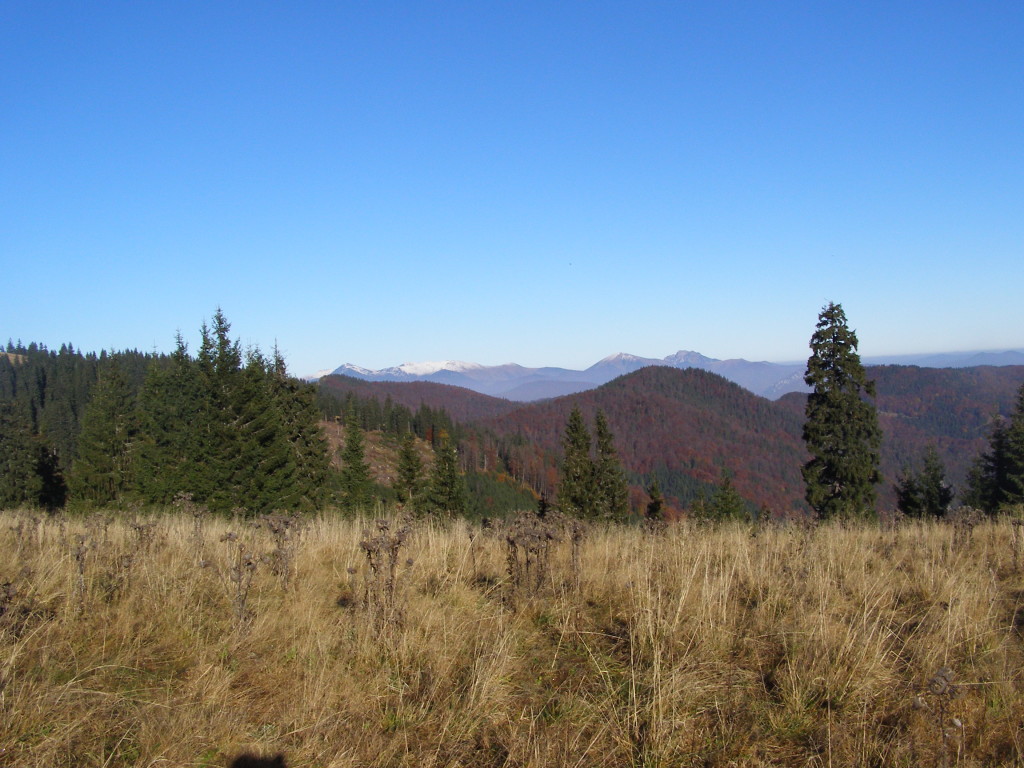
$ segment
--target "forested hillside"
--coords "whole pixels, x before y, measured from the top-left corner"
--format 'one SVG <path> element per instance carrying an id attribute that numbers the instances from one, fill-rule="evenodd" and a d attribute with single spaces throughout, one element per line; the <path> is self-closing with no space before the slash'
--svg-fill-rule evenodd
<path id="1" fill-rule="evenodd" d="M 876 383 L 876 404 L 883 433 L 881 470 L 885 481 L 880 489 L 880 502 L 890 506 L 896 502 L 892 486 L 903 467 L 920 461 L 929 445 L 934 446 L 946 469 L 948 479 L 958 491 L 963 490 L 968 470 L 986 444 L 995 416 L 1009 416 L 1017 392 L 1024 380 L 1024 366 L 983 366 L 972 368 L 946 369 L 891 365 L 869 367 L 868 374 Z M 802 418 L 807 395 L 791 392 L 776 402 L 794 418 Z"/>
<path id="2" fill-rule="evenodd" d="M 431 382 L 370 382 L 347 376 L 331 375 L 320 379 L 318 383 L 321 390 L 342 398 L 350 394 L 363 399 L 372 398 L 383 403 L 388 401 L 415 411 L 424 406 L 434 410 L 444 410 L 455 422 L 466 423 L 499 416 L 513 411 L 521 407 L 520 403 L 477 393 L 467 388 Z"/>
<path id="3" fill-rule="evenodd" d="M 799 468 L 805 459 L 800 438 L 801 419 L 715 374 L 696 369 L 681 370 L 663 367 L 649 367 L 615 380 L 597 389 L 524 407 L 502 417 L 476 422 L 484 431 L 481 450 L 491 449 L 510 464 L 511 471 L 550 495 L 557 480 L 561 438 L 570 410 L 578 405 L 589 421 L 599 408 L 607 415 L 620 457 L 636 484 L 645 484 L 656 477 L 663 493 L 688 506 L 702 495 L 710 495 L 726 474 L 743 497 L 755 505 L 785 511 L 803 508 Z"/>

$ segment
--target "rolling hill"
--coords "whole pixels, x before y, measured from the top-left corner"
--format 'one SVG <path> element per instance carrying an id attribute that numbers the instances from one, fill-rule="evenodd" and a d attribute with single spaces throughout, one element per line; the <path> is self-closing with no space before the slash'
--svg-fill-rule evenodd
<path id="1" fill-rule="evenodd" d="M 607 415 L 621 459 L 636 487 L 635 502 L 643 501 L 639 487 L 654 475 L 664 491 L 676 504 L 689 505 L 698 494 L 709 492 L 725 471 L 732 473 L 734 486 L 751 504 L 779 511 L 805 510 L 800 467 L 806 459 L 801 435 L 806 394 L 790 393 L 775 401 L 758 396 L 717 375 L 698 368 L 645 367 L 593 389 L 535 403 L 516 403 L 456 387 L 427 382 L 369 382 L 343 377 L 327 377 L 320 384 L 340 393 L 351 391 L 361 397 L 389 398 L 414 410 L 421 404 L 443 409 L 468 429 L 462 452 L 469 466 L 504 469 L 539 492 L 553 495 L 557 487 L 562 433 L 572 407 L 579 406 L 590 424 L 598 407 Z M 876 402 L 883 431 L 881 506 L 894 505 L 892 486 L 902 466 L 919 460 L 927 444 L 935 443 L 954 488 L 962 488 L 969 466 L 985 444 L 992 420 L 997 413 L 1009 413 L 1024 376 L 1024 366 L 935 369 L 910 366 L 879 366 L 868 369 L 878 391 Z"/>

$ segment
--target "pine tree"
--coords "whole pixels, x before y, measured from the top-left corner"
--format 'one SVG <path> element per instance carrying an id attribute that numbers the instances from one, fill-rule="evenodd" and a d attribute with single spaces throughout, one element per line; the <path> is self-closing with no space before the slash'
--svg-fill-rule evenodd
<path id="1" fill-rule="evenodd" d="M 945 469 L 934 446 L 930 444 L 924 454 L 922 469 L 918 473 L 905 466 L 899 477 L 895 487 L 898 510 L 911 517 L 941 517 L 945 515 L 954 496 L 953 490 L 945 480 Z"/>
<path id="2" fill-rule="evenodd" d="M 24 505 L 39 506 L 42 502 L 44 487 L 44 479 L 38 471 L 41 449 L 40 441 L 34 434 L 27 410 L 22 403 L 0 401 L 0 509 Z"/>
<path id="3" fill-rule="evenodd" d="M 732 476 L 730 472 L 723 471 L 719 482 L 711 498 L 709 505 L 709 516 L 718 521 L 733 520 L 743 520 L 748 519 L 749 515 L 746 503 L 732 484 Z"/>
<path id="4" fill-rule="evenodd" d="M 315 387 L 288 376 L 284 361 L 279 351 L 275 347 L 272 367 L 268 374 L 273 398 L 278 412 L 283 417 L 287 443 L 290 447 L 295 468 L 294 474 L 293 507 L 313 511 L 324 501 L 325 491 L 330 469 L 329 448 L 321 427 L 316 402 L 316 391 Z"/>
<path id="5" fill-rule="evenodd" d="M 290 447 L 285 427 L 285 417 L 273 395 L 269 363 L 257 349 L 246 354 L 246 367 L 236 374 L 228 402 L 232 418 L 231 427 L 237 438 L 237 455 L 232 463 L 227 485 L 230 490 L 232 503 L 257 513 L 296 507 L 299 493 L 297 486 L 295 454 Z"/>
<path id="6" fill-rule="evenodd" d="M 407 432 L 402 439 L 398 455 L 397 475 L 395 489 L 399 499 L 403 503 L 414 504 L 421 492 L 423 483 L 423 462 L 417 450 L 415 438 L 411 432 Z"/>
<path id="7" fill-rule="evenodd" d="M 68 481 L 71 499 L 85 504 L 100 506 L 119 501 L 134 490 L 134 469 L 132 465 L 137 447 L 139 428 L 135 399 L 123 374 L 117 364 L 111 364 L 96 386 L 82 420 L 82 428 L 78 438 L 78 450 Z"/>
<path id="8" fill-rule="evenodd" d="M 869 399 L 874 397 L 874 384 L 868 380 L 857 353 L 857 335 L 848 328 L 845 313 L 840 305 L 831 303 L 820 312 L 816 330 L 810 341 L 811 351 L 804 380 L 813 389 L 807 400 L 803 438 L 812 457 L 803 469 L 807 503 L 822 517 L 852 517 L 874 514 L 875 486 L 880 479 L 878 470 L 881 438 L 875 407 Z"/>
<path id="9" fill-rule="evenodd" d="M 207 393 L 201 386 L 198 367 L 188 355 L 187 345 L 178 333 L 175 350 L 167 360 L 152 360 L 139 396 L 140 429 L 141 438 L 136 465 L 136 486 L 145 502 L 157 504 L 169 504 L 176 494 L 184 492 L 192 493 L 197 502 L 205 502 L 209 495 L 209 488 L 202 483 L 207 474 L 199 465 L 199 442 L 209 422 L 200 417 L 208 412 Z"/>
<path id="10" fill-rule="evenodd" d="M 593 464 L 593 477 L 592 486 L 595 497 L 594 502 L 597 517 L 623 522 L 629 514 L 629 496 L 628 485 L 614 446 L 614 439 L 603 411 L 598 408 L 595 419 L 596 458 Z"/>
<path id="11" fill-rule="evenodd" d="M 590 456 L 591 439 L 579 407 L 574 407 L 570 414 L 562 442 L 564 453 L 560 483 L 557 492 L 557 504 L 563 513 L 579 517 L 592 517 L 596 515 L 593 482 L 593 463 Z"/>
<path id="12" fill-rule="evenodd" d="M 655 476 L 647 490 L 649 498 L 645 511 L 645 516 L 648 521 L 653 522 L 662 522 L 664 515 L 664 497 L 660 489 L 660 486 Z"/>
<path id="13" fill-rule="evenodd" d="M 363 433 L 360 427 L 355 409 L 348 411 L 345 428 L 345 441 L 341 453 L 342 466 L 339 478 L 341 493 L 340 503 L 343 509 L 350 512 L 362 510 L 369 506 L 371 498 L 371 483 L 369 467 L 366 463 Z"/>
<path id="14" fill-rule="evenodd" d="M 1003 506 L 1024 503 L 1024 384 L 1018 391 L 1014 409 L 1009 419 L 998 417 L 994 422 L 989 442 L 989 449 L 976 459 L 968 477 L 968 485 L 964 503 L 979 507 L 991 514 L 995 514 Z"/>
<path id="15" fill-rule="evenodd" d="M 438 435 L 438 446 L 435 451 L 435 459 L 425 500 L 425 509 L 435 514 L 462 515 L 466 512 L 468 505 L 466 481 L 459 469 L 457 448 L 446 431 L 442 430 Z"/>

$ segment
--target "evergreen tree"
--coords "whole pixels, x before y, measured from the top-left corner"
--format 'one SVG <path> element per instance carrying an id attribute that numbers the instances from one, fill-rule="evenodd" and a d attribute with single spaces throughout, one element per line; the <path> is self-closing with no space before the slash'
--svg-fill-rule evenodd
<path id="1" fill-rule="evenodd" d="M 915 472 L 905 467 L 902 471 L 895 487 L 898 509 L 908 516 L 915 517 L 941 517 L 945 515 L 955 494 L 945 479 L 945 469 L 934 446 L 929 445 L 925 452 L 921 472 Z"/>
<path id="2" fill-rule="evenodd" d="M 594 476 L 593 463 L 590 456 L 591 439 L 579 407 L 574 407 L 570 414 L 562 442 L 564 451 L 561 478 L 557 493 L 557 503 L 563 513 L 579 517 L 596 517 L 595 498 L 593 484 Z"/>
<path id="3" fill-rule="evenodd" d="M 603 411 L 598 408 L 595 419 L 596 459 L 593 465 L 593 475 L 592 488 L 595 495 L 595 509 L 598 517 L 623 522 L 629 514 L 629 496 L 628 485 L 614 446 L 614 439 Z"/>
<path id="4" fill-rule="evenodd" d="M 23 403 L 0 401 L 0 509 L 25 505 L 36 507 L 46 505 L 46 479 L 40 468 L 48 453 L 41 440 L 33 432 L 27 409 Z"/>
<path id="5" fill-rule="evenodd" d="M 295 507 L 308 510 L 316 509 L 323 501 L 330 468 L 329 449 L 319 421 L 315 387 L 288 376 L 284 360 L 275 347 L 272 368 L 269 373 L 273 399 L 279 413 L 283 418 L 287 442 L 292 452 L 292 459 L 295 469 L 293 478 L 294 484 L 293 498 Z"/>
<path id="6" fill-rule="evenodd" d="M 989 449 L 978 457 L 968 476 L 968 486 L 964 502 L 981 508 L 991 514 L 997 513 L 1002 506 L 1024 503 L 1024 384 L 1018 391 L 1014 409 L 1009 419 L 999 417 L 995 420 L 989 442 Z"/>
<path id="7" fill-rule="evenodd" d="M 348 412 L 345 428 L 345 441 L 341 453 L 342 468 L 339 479 L 341 494 L 340 502 L 343 509 L 350 512 L 364 509 L 369 506 L 371 499 L 371 481 L 369 467 L 366 463 L 363 433 L 359 425 L 357 413 L 354 409 Z"/>
<path id="8" fill-rule="evenodd" d="M 423 483 L 423 462 L 417 450 L 415 438 L 411 432 L 407 432 L 402 439 L 398 455 L 397 475 L 395 489 L 400 502 L 411 504 L 415 502 L 421 492 Z"/>
<path id="9" fill-rule="evenodd" d="M 881 438 L 875 407 L 869 399 L 874 397 L 874 384 L 868 380 L 857 353 L 857 335 L 848 328 L 846 317 L 841 305 L 830 303 L 820 312 L 816 330 L 810 341 L 811 351 L 804 380 L 813 390 L 808 396 L 803 437 L 812 459 L 802 468 L 808 504 L 823 518 L 860 516 L 873 513 L 876 485 L 880 479 L 878 470 Z"/>
<path id="10" fill-rule="evenodd" d="M 445 430 L 438 433 L 438 446 L 435 452 L 435 459 L 425 500 L 426 511 L 437 514 L 464 515 L 468 506 L 466 481 L 458 466 L 458 454 L 456 446 Z"/>
<path id="11" fill-rule="evenodd" d="M 648 521 L 653 522 L 659 522 L 663 520 L 664 516 L 664 497 L 661 491 L 657 478 L 654 476 L 647 490 L 649 498 L 645 511 L 645 516 Z"/>
<path id="12" fill-rule="evenodd" d="M 732 476 L 730 472 L 723 470 L 720 482 L 712 495 L 709 505 L 709 516 L 716 520 L 722 521 L 729 520 L 743 520 L 749 517 L 746 503 L 732 484 Z"/>
<path id="13" fill-rule="evenodd" d="M 110 366 L 93 390 L 93 394 L 82 420 L 82 428 L 78 438 L 78 454 L 74 461 L 68 483 L 71 498 L 87 505 L 101 506 L 119 501 L 134 490 L 134 470 L 132 464 L 137 446 L 139 430 L 135 399 L 120 368 L 115 364 Z"/>
<path id="14" fill-rule="evenodd" d="M 198 367 L 190 357 L 184 340 L 177 334 L 175 350 L 167 360 L 154 360 L 149 367 L 139 398 L 139 411 L 141 439 L 136 464 L 136 485 L 144 501 L 155 504 L 169 504 L 177 493 L 191 492 L 197 502 L 205 503 L 210 494 L 209 483 L 204 482 L 209 475 L 200 465 L 199 446 L 203 430 L 209 428 L 207 394 L 200 381 Z"/>
<path id="15" fill-rule="evenodd" d="M 285 427 L 285 417 L 273 395 L 271 374 L 268 362 L 257 349 L 247 353 L 245 367 L 235 377 L 229 399 L 232 431 L 237 435 L 237 456 L 231 464 L 231 473 L 227 481 L 232 503 L 255 512 L 265 512 L 280 508 L 289 509 L 297 507 L 298 494 L 295 455 L 289 443 Z"/>

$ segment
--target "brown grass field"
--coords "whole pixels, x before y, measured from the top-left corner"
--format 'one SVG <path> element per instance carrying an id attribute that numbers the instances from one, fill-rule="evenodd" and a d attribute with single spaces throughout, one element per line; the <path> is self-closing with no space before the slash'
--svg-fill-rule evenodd
<path id="1" fill-rule="evenodd" d="M 890 530 L 874 526 L 697 526 L 683 522 L 658 533 L 631 528 L 563 529 L 554 523 L 484 530 L 459 521 L 379 528 L 372 522 L 321 515 L 298 530 L 279 519 L 252 522 L 198 517 L 180 509 L 138 520 L 123 514 L 62 519 L 23 512 L 0 512 L 0 765 L 32 768 L 63 766 L 225 766 L 239 753 L 284 754 L 291 768 L 366 766 L 943 766 L 1020 765 L 1024 738 L 1024 540 L 1010 519 L 967 526 L 913 522 Z"/>

